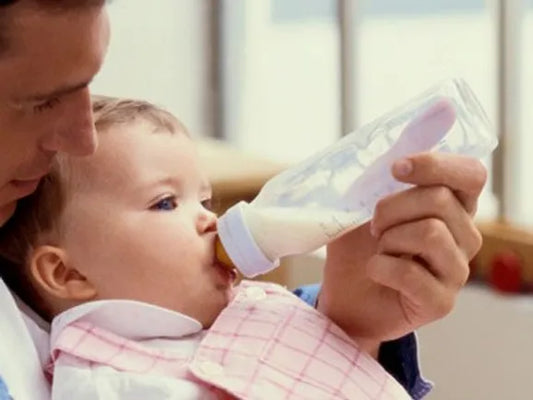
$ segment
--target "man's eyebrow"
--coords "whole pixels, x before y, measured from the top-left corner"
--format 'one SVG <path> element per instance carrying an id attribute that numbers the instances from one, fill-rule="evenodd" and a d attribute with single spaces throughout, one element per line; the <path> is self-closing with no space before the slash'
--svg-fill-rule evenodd
<path id="1" fill-rule="evenodd" d="M 37 102 L 46 100 L 66 95 L 77 91 L 86 87 L 91 83 L 92 79 L 75 85 L 62 87 L 51 92 L 39 94 L 34 94 L 21 99 L 23 101 L 33 102 Z"/>

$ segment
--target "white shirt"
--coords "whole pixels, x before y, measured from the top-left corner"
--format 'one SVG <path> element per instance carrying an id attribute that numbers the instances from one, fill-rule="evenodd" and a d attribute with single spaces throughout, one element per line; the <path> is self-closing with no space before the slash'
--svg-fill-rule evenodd
<path id="1" fill-rule="evenodd" d="M 47 381 L 42 371 L 42 367 L 38 351 L 31 334 L 30 329 L 35 333 L 35 338 L 41 344 L 38 348 L 43 349 L 42 343 L 47 341 L 47 335 L 29 317 L 24 317 L 17 306 L 14 298 L 2 280 L 0 278 L 0 374 L 7 386 L 11 396 L 15 399 L 34 400 L 44 400 L 50 398 L 50 389 Z"/>

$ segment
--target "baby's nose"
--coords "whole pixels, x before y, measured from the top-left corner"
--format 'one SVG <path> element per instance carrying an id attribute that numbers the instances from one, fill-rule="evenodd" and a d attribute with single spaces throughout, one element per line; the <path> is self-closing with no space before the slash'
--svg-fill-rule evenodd
<path id="1" fill-rule="evenodd" d="M 203 209 L 200 213 L 198 219 L 198 231 L 202 233 L 206 233 L 216 231 L 217 227 L 217 218 L 216 214 L 208 210 Z"/>

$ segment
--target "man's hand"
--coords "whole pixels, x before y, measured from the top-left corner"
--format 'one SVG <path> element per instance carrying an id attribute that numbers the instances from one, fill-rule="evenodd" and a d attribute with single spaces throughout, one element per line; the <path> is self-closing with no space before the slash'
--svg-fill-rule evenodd
<path id="1" fill-rule="evenodd" d="M 372 221 L 345 235 L 329 245 L 318 309 L 330 317 L 367 350 L 375 355 L 382 341 L 398 338 L 430 322 L 443 317 L 452 310 L 457 294 L 468 278 L 470 261 L 481 247 L 481 236 L 473 222 L 478 197 L 486 181 L 486 170 L 480 162 L 472 158 L 438 153 L 423 153 L 396 162 L 392 172 L 398 180 L 416 185 L 408 190 L 388 196 L 377 204 Z"/>

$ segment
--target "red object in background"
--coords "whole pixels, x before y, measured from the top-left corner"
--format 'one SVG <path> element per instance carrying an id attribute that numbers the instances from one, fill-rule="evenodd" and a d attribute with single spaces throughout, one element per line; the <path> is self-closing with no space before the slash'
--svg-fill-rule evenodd
<path id="1" fill-rule="evenodd" d="M 489 276 L 489 281 L 492 286 L 498 290 L 503 292 L 512 293 L 520 292 L 523 288 L 522 267 L 522 262 L 519 256 L 512 251 L 496 254 L 492 261 Z"/>

